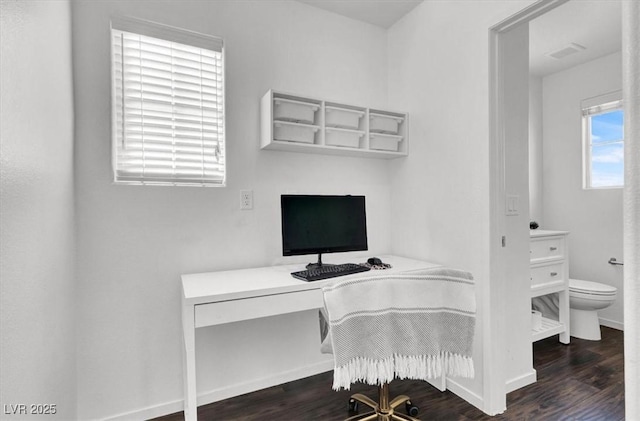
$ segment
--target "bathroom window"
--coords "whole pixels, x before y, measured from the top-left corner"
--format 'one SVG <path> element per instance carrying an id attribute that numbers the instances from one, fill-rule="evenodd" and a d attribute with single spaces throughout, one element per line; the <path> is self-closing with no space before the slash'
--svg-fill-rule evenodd
<path id="1" fill-rule="evenodd" d="M 618 92 L 583 101 L 582 111 L 583 119 L 584 154 L 584 187 L 588 189 L 615 188 L 624 186 L 624 132 L 623 128 L 624 114 L 620 94 Z"/>
<path id="2" fill-rule="evenodd" d="M 112 134 L 113 150 L 112 161 L 115 183 L 160 185 L 225 186 L 224 80 L 223 39 L 148 22 L 125 18 L 112 20 L 111 31 L 112 53 Z"/>

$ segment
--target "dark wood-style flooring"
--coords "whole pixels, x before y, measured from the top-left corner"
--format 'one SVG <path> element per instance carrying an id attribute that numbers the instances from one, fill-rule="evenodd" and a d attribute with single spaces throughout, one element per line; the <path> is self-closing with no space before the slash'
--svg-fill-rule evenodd
<path id="1" fill-rule="evenodd" d="M 471 420 L 560 420 L 619 421 L 624 420 L 624 384 L 623 331 L 602 327 L 602 341 L 596 342 L 572 338 L 569 346 L 558 343 L 557 336 L 534 343 L 534 366 L 537 371 L 538 382 L 513 392 L 507 396 L 507 412 L 492 418 L 449 391 L 442 393 L 421 381 L 395 380 L 390 385 L 391 395 L 406 394 L 421 408 L 419 418 L 424 421 Z M 350 394 L 357 392 L 363 393 L 373 398 L 377 397 L 377 387 L 358 384 L 353 386 L 351 391 L 334 392 L 331 388 L 332 371 L 200 407 L 198 411 L 199 420 L 286 421 L 343 420 L 347 415 L 347 401 Z M 184 419 L 181 412 L 156 419 L 156 421 L 176 421 Z"/>

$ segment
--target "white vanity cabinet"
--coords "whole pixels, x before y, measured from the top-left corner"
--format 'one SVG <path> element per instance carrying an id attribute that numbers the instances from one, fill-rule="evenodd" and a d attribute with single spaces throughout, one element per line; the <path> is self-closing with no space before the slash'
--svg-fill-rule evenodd
<path id="1" fill-rule="evenodd" d="M 559 321 L 543 317 L 541 326 L 537 329 L 532 329 L 532 338 L 533 342 L 558 334 L 560 342 L 566 344 L 570 342 L 569 326 L 570 322 L 569 301 L 569 272 L 567 231 L 530 230 L 530 264 L 531 298 L 552 294 L 558 294 L 559 300 Z"/>
<path id="2" fill-rule="evenodd" d="M 388 159 L 408 156 L 408 114 L 338 103 L 270 90 L 261 99 L 261 149 L 364 157 Z"/>

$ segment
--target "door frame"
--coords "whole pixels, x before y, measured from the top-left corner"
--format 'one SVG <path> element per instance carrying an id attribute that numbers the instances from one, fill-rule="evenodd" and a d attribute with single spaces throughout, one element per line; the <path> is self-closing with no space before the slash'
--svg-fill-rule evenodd
<path id="1" fill-rule="evenodd" d="M 484 322 L 486 338 L 494 341 L 493 348 L 496 352 L 483 355 L 485 372 L 493 375 L 484 377 L 484 394 L 485 412 L 493 415 L 504 411 L 506 407 L 505 378 L 501 359 L 504 355 L 504 348 L 498 348 L 506 344 L 506 334 L 503 321 L 505 316 L 504 300 L 500 301 L 506 287 L 505 262 L 502 239 L 505 234 L 505 168 L 504 105 L 502 93 L 502 77 L 500 71 L 504 58 L 501 54 L 501 39 L 510 29 L 526 23 L 570 0 L 540 0 L 489 28 L 489 117 L 490 227 L 490 287 L 483 298 L 485 303 L 503 305 L 492 305 Z M 629 111 L 625 116 L 625 182 L 623 204 L 624 234 L 624 291 L 625 313 L 625 413 L 630 420 L 640 416 L 640 388 L 638 355 L 640 351 L 640 315 L 636 307 L 640 300 L 640 199 L 640 112 L 640 80 L 637 76 L 640 72 L 640 41 L 635 32 L 640 22 L 640 2 L 622 1 L 622 50 L 623 72 L 622 85 L 625 108 Z"/>
<path id="2" fill-rule="evenodd" d="M 489 173 L 490 195 L 490 235 L 489 239 L 490 267 L 490 287 L 485 292 L 482 302 L 489 303 L 486 318 L 483 322 L 485 338 L 489 338 L 489 345 L 485 350 L 483 361 L 486 373 L 492 373 L 484 376 L 484 411 L 492 416 L 506 411 L 507 380 L 504 365 L 507 333 L 505 325 L 506 311 L 505 307 L 507 286 L 505 242 L 509 241 L 506 230 L 507 224 L 505 210 L 506 197 L 505 132 L 503 74 L 501 70 L 506 58 L 502 52 L 502 45 L 505 35 L 511 30 L 522 25 L 528 25 L 530 21 L 565 3 L 570 0 L 540 0 L 489 28 Z"/>

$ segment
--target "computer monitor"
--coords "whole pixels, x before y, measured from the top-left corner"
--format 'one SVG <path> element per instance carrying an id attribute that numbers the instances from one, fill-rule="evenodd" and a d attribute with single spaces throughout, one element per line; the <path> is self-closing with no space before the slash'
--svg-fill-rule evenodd
<path id="1" fill-rule="evenodd" d="M 282 234 L 283 256 L 318 254 L 318 263 L 310 264 L 306 267 L 323 266 L 321 258 L 322 253 L 357 251 L 368 250 L 365 201 L 365 196 L 334 196 L 312 195 L 281 195 Z"/>

